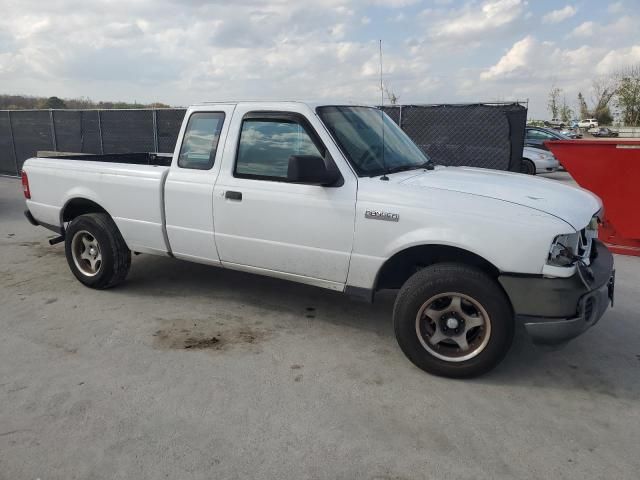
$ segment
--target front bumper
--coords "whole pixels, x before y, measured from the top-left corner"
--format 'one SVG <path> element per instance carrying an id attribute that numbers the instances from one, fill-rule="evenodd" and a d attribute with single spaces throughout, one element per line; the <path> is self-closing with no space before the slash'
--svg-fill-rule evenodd
<path id="1" fill-rule="evenodd" d="M 558 170 L 560 165 L 557 159 L 550 157 L 552 158 L 547 158 L 534 161 L 536 168 L 536 173 L 540 174 L 541 173 L 550 173 L 554 172 Z"/>
<path id="2" fill-rule="evenodd" d="M 517 317 L 524 325 L 534 343 L 550 345 L 564 343 L 582 333 L 597 323 L 613 301 L 615 282 L 615 273 L 612 255 L 602 242 L 595 240 L 595 255 L 590 266 L 592 277 L 583 281 L 578 273 L 568 278 L 547 278 L 536 276 L 500 275 L 499 280 L 510 299 Z"/>

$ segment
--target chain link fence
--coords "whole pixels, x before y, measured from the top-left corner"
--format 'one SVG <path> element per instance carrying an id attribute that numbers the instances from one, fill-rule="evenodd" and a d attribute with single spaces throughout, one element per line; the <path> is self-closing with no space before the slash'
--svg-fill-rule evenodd
<path id="1" fill-rule="evenodd" d="M 18 175 L 25 160 L 36 155 L 38 151 L 54 151 L 99 154 L 142 152 L 172 153 L 174 149 L 181 124 L 185 113 L 185 109 L 137 109 L 133 110 L 10 110 L 0 111 L 0 174 Z M 384 110 L 413 140 L 437 164 L 457 166 L 463 165 L 506 170 L 519 171 L 523 145 L 527 108 L 519 103 L 384 106 Z"/>

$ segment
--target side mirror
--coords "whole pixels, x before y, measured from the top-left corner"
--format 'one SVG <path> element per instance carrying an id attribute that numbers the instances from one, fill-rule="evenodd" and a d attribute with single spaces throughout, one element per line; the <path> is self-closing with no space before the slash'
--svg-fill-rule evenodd
<path id="1" fill-rule="evenodd" d="M 341 178 L 339 171 L 335 168 L 328 168 L 324 159 L 318 156 L 308 155 L 294 155 L 289 158 L 287 177 L 287 181 L 294 183 L 300 183 L 325 186 L 331 186 L 337 183 Z"/>

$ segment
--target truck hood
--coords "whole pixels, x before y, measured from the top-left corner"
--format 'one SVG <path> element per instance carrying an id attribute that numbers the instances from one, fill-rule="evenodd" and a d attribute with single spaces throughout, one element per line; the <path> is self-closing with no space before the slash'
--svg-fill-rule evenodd
<path id="1" fill-rule="evenodd" d="M 407 172 L 397 178 L 398 183 L 406 186 L 439 189 L 491 198 L 531 208 L 554 216 L 570 224 L 574 229 L 579 230 L 586 226 L 593 215 L 602 208 L 602 203 L 598 197 L 589 191 L 576 187 L 566 185 L 554 180 L 539 178 L 516 173 L 465 167 L 437 167 L 433 170 Z"/>

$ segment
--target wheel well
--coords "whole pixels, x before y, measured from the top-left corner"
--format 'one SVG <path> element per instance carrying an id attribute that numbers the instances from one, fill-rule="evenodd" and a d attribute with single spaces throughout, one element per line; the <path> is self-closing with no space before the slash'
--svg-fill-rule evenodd
<path id="1" fill-rule="evenodd" d="M 66 203 L 61 213 L 61 223 L 69 222 L 81 215 L 89 213 L 107 213 L 105 209 L 98 204 L 90 200 L 83 198 L 75 198 Z"/>
<path id="2" fill-rule="evenodd" d="M 375 290 L 388 289 L 399 289 L 409 277 L 422 268 L 436 263 L 453 262 L 477 267 L 496 279 L 500 271 L 494 265 L 478 255 L 460 248 L 443 245 L 422 245 L 409 248 L 397 253 L 385 262 L 380 270 L 376 281 Z"/>

